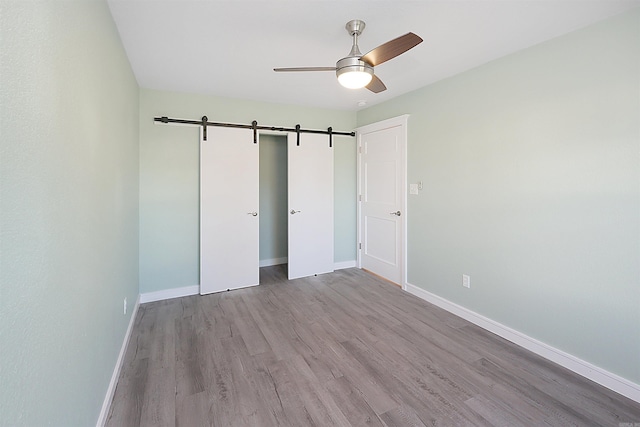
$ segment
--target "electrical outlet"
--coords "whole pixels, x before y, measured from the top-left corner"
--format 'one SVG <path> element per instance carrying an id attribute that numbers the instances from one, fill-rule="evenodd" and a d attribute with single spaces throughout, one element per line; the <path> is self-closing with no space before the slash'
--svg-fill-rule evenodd
<path id="1" fill-rule="evenodd" d="M 470 288 L 470 276 L 466 275 L 462 275 L 462 283 L 463 287 L 468 288 Z"/>
<path id="2" fill-rule="evenodd" d="M 123 314 L 126 315 L 127 313 L 127 299 L 125 296 L 123 303 Z"/>

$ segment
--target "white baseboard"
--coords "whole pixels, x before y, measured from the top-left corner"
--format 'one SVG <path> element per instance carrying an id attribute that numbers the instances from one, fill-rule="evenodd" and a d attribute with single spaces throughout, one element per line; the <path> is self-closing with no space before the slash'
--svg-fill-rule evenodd
<path id="1" fill-rule="evenodd" d="M 113 399 L 117 383 L 132 331 L 140 303 L 140 297 L 139 295 L 132 311 L 130 319 L 123 341 L 112 375 L 102 407 L 96 426 L 101 427 L 105 424 L 110 408 L 111 403 Z"/>
<path id="2" fill-rule="evenodd" d="M 614 374 L 572 355 L 544 343 L 459 305 L 429 292 L 412 284 L 407 283 L 404 287 L 406 291 L 443 309 L 483 328 L 505 339 L 539 355 L 599 384 L 633 400 L 640 403 L 640 385 Z"/>
<path id="3" fill-rule="evenodd" d="M 264 267 L 276 265 L 285 264 L 288 262 L 288 257 L 284 257 L 280 258 L 277 258 L 260 260 L 259 263 L 259 267 Z"/>
<path id="4" fill-rule="evenodd" d="M 194 285 L 185 287 L 168 289 L 159 291 L 140 294 L 140 304 L 151 302 L 175 298 L 194 295 L 199 294 L 200 290 L 199 285 Z"/>
<path id="5" fill-rule="evenodd" d="M 354 260 L 352 261 L 346 261 L 338 262 L 334 263 L 334 270 L 337 270 L 351 268 L 356 267 L 356 261 Z"/>

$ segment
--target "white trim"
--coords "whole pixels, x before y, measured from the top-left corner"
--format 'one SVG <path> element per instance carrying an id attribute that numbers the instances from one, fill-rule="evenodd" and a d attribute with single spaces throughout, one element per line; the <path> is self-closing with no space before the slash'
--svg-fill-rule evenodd
<path id="1" fill-rule="evenodd" d="M 114 369 L 97 422 L 96 426 L 101 427 L 105 424 L 110 408 L 111 403 L 113 399 L 116 387 L 130 338 L 140 303 L 140 295 L 139 295 L 131 313 L 130 320 L 123 341 Z"/>
<path id="2" fill-rule="evenodd" d="M 354 130 L 358 133 L 363 132 L 368 132 L 386 129 L 399 126 L 405 124 L 410 116 L 409 114 L 406 114 L 398 116 L 358 127 Z"/>
<path id="3" fill-rule="evenodd" d="M 362 158 L 362 148 L 360 132 L 356 128 L 356 141 L 357 159 L 356 164 L 357 186 L 356 204 L 357 210 L 356 215 L 357 237 L 356 244 L 356 268 L 362 268 L 362 252 L 361 247 L 362 243 L 361 219 L 362 205 L 361 201 L 362 195 L 362 185 L 361 181 L 362 165 L 361 166 Z"/>
<path id="4" fill-rule="evenodd" d="M 140 304 L 151 302 L 181 297 L 195 295 L 199 294 L 200 285 L 194 285 L 185 287 L 168 289 L 164 290 L 140 294 Z"/>
<path id="5" fill-rule="evenodd" d="M 605 370 L 581 359 L 526 335 L 520 332 L 429 292 L 412 284 L 406 283 L 406 291 L 445 310 L 481 327 L 507 340 L 539 355 L 599 384 L 633 400 L 640 403 L 640 385 Z"/>
<path id="6" fill-rule="evenodd" d="M 356 267 L 356 260 L 351 260 L 353 261 L 347 261 L 335 262 L 334 265 L 334 270 L 338 270 L 351 268 Z"/>
<path id="7" fill-rule="evenodd" d="M 259 263 L 259 267 L 264 267 L 285 264 L 288 262 L 288 257 L 283 257 L 281 258 L 276 258 L 260 260 Z"/>

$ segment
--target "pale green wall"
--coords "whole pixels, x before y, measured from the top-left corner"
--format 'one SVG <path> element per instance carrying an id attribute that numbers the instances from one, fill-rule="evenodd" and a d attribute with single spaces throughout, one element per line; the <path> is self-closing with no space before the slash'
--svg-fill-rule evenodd
<path id="1" fill-rule="evenodd" d="M 298 124 L 305 128 L 325 129 L 331 126 L 338 131 L 351 131 L 355 126 L 355 112 L 350 112 L 223 98 L 213 96 L 175 93 L 145 89 L 140 90 L 140 292 L 144 293 L 180 287 L 197 285 L 199 281 L 199 201 L 199 178 L 198 127 L 164 125 L 153 123 L 153 117 L 166 116 L 174 118 L 199 119 L 205 114 L 211 121 L 238 123 L 250 123 L 256 119 L 260 125 L 293 127 Z M 336 227 L 335 262 L 356 260 L 356 214 L 355 137 L 335 137 L 335 223 Z"/>
<path id="2" fill-rule="evenodd" d="M 259 256 L 260 260 L 268 260 L 288 257 L 288 249 L 287 240 L 288 236 L 287 167 L 287 134 L 278 135 L 264 134 L 260 136 L 259 173 L 259 228 L 260 238 Z"/>
<path id="3" fill-rule="evenodd" d="M 408 182 L 424 181 L 424 189 L 418 196 L 408 195 L 408 282 L 422 288 L 619 375 L 640 384 L 640 97 L 640 11 L 629 13 L 536 46 L 358 113 L 358 126 L 409 113 Z M 471 275 L 471 290 L 461 287 L 461 274 Z"/>
<path id="4" fill-rule="evenodd" d="M 138 88 L 105 1 L 4 1 L 0 2 L 0 320 L 0 425 L 51 426 L 88 426 L 96 423 L 138 292 Z M 123 315 L 123 298 L 129 298 L 129 315 Z"/>

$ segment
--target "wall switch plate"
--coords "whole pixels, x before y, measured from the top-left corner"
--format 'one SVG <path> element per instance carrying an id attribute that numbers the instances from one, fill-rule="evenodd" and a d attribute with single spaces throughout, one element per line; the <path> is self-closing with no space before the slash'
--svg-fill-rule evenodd
<path id="1" fill-rule="evenodd" d="M 463 275 L 462 278 L 462 283 L 463 287 L 468 288 L 470 288 L 470 276 L 466 275 Z"/>
<path id="2" fill-rule="evenodd" d="M 413 195 L 417 195 L 419 192 L 419 185 L 417 184 L 410 184 L 409 191 L 409 193 Z"/>

